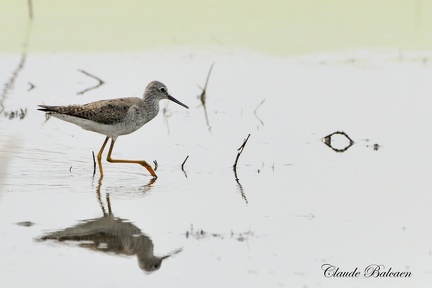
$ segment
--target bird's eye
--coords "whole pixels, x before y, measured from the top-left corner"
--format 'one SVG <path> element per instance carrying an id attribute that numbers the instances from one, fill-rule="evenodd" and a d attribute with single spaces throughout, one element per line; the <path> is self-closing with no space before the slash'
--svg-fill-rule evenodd
<path id="1" fill-rule="evenodd" d="M 164 93 L 168 91 L 167 90 L 165 87 L 160 87 L 159 90 Z"/>

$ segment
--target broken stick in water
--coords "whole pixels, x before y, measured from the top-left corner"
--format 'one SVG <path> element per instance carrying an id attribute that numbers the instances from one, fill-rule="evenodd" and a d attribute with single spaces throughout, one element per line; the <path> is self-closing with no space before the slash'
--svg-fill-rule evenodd
<path id="1" fill-rule="evenodd" d="M 92 151 L 93 161 L 94 167 L 93 174 L 93 178 L 95 176 L 96 170 L 96 164 L 94 151 Z"/>
<path id="2" fill-rule="evenodd" d="M 181 170 L 182 170 L 186 178 L 188 178 L 185 169 L 184 171 L 184 166 L 189 157 L 189 155 L 188 155 L 183 162 L 181 166 Z"/>
<path id="3" fill-rule="evenodd" d="M 81 95 L 89 91 L 97 88 L 103 85 L 105 82 L 101 79 L 96 76 L 89 73 L 83 70 L 79 69 L 78 70 L 78 71 L 98 81 L 98 84 L 96 85 L 83 90 L 77 93 L 77 95 Z"/>
<path id="4" fill-rule="evenodd" d="M 188 155 L 183 162 L 181 166 L 181 168 L 184 172 L 184 166 L 189 157 L 189 155 Z"/>
<path id="5" fill-rule="evenodd" d="M 239 158 L 242 153 L 247 142 L 251 134 L 248 134 L 247 138 L 246 138 L 241 146 L 237 149 L 238 151 L 238 153 L 236 157 L 235 162 L 233 166 L 234 171 L 236 172 L 236 168 L 238 161 Z"/>

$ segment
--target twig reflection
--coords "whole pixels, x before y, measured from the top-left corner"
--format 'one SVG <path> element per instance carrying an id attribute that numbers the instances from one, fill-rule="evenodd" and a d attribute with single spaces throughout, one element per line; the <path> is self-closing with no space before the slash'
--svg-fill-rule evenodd
<path id="1" fill-rule="evenodd" d="M 198 240 L 208 238 L 217 238 L 222 239 L 229 238 L 234 239 L 239 241 L 243 241 L 248 240 L 250 236 L 251 237 L 255 236 L 255 233 L 249 230 L 249 231 L 237 233 L 233 231 L 232 230 L 230 234 L 217 233 L 206 231 L 202 229 L 194 230 L 193 224 L 191 224 L 191 226 L 190 230 L 185 233 L 186 238 L 190 238 L 188 237 L 194 238 Z"/>
<path id="2" fill-rule="evenodd" d="M 238 186 L 239 191 L 242 197 L 245 201 L 246 204 L 248 204 L 248 201 L 244 191 L 244 189 L 239 180 L 237 176 L 237 172 L 238 171 L 234 170 L 235 180 Z"/>
<path id="3" fill-rule="evenodd" d="M 29 1 L 29 12 L 30 10 L 29 20 L 26 29 L 24 40 L 22 46 L 22 50 L 20 60 L 17 66 L 9 79 L 4 85 L 1 93 L 0 100 L 0 115 L 5 111 L 4 102 L 6 100 L 7 96 L 14 87 L 14 85 L 20 73 L 23 69 L 25 65 L 27 57 L 27 52 L 30 41 L 30 38 L 32 26 L 32 22 L 33 14 L 31 5 L 31 1 Z M 26 111 L 27 108 L 20 108 L 21 111 Z M 9 117 L 11 120 L 10 116 L 13 113 L 9 113 Z M 24 116 L 27 114 L 23 114 Z"/>
<path id="4" fill-rule="evenodd" d="M 203 107 L 206 122 L 209 132 L 211 132 L 211 128 L 208 117 L 206 104 L 206 100 L 207 94 L 206 96 L 208 82 L 214 65 L 214 63 L 212 63 L 209 70 L 205 84 L 203 88 L 199 86 L 199 87 L 202 91 L 199 97 L 200 100 Z"/>
<path id="5" fill-rule="evenodd" d="M 263 127 L 264 125 L 264 123 L 260 118 L 257 113 L 257 110 L 262 106 L 265 101 L 265 99 L 263 99 L 255 109 L 254 112 L 255 117 L 256 117 L 261 124 Z"/>
<path id="6" fill-rule="evenodd" d="M 346 151 L 355 143 L 345 132 L 341 131 L 337 131 L 335 132 L 330 134 L 322 138 L 322 142 L 332 149 L 334 151 L 338 153 L 342 153 Z M 333 137 L 336 135 L 341 135 L 345 137 L 347 139 L 348 143 L 344 144 L 345 145 L 338 148 L 332 143 L 333 141 Z"/>

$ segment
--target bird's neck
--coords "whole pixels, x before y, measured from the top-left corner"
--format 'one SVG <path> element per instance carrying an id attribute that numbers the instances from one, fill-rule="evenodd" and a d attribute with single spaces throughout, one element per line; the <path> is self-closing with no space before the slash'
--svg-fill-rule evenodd
<path id="1" fill-rule="evenodd" d="M 157 116 L 157 115 L 159 111 L 159 101 L 155 101 L 154 99 L 148 99 L 144 98 L 143 101 L 144 106 L 144 110 L 147 115 L 148 119 L 150 120 Z"/>

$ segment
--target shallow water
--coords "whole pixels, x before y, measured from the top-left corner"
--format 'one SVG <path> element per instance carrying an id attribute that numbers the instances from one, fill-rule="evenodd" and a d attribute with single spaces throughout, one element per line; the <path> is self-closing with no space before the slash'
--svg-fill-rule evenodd
<path id="1" fill-rule="evenodd" d="M 1 175 L 0 218 L 2 287 L 70 287 L 97 282 L 99 286 L 160 287 L 364 287 L 420 287 L 431 280 L 431 199 L 431 135 L 425 124 L 431 121 L 430 110 L 432 87 L 432 68 L 429 64 L 430 55 L 407 54 L 403 57 L 391 51 L 312 56 L 301 58 L 277 58 L 241 51 L 217 49 L 192 51 L 179 49 L 168 49 L 138 53 L 72 54 L 41 54 L 28 57 L 13 86 L 3 98 L 4 111 L 0 118 Z M 103 99 L 141 95 L 148 82 L 156 79 L 165 83 L 173 96 L 189 106 L 189 111 L 173 103 L 160 102 L 165 111 L 134 134 L 119 137 L 113 154 L 115 158 L 157 160 L 159 178 L 153 182 L 145 169 L 137 165 L 103 163 L 105 175 L 101 182 L 97 173 L 93 176 L 92 150 L 97 153 L 105 137 L 53 118 L 46 121 L 44 114 L 36 110 L 38 104 L 59 105 L 88 102 Z M 84 224 L 99 218 L 96 233 L 129 235 L 129 250 L 104 253 L 105 243 L 95 247 L 89 242 L 41 240 L 51 233 Z M 344 271 L 361 270 L 372 264 L 381 264 L 396 271 L 410 271 L 411 278 L 325 278 L 321 266 L 326 263 L 334 264 Z M 154 255 L 160 257 L 175 253 L 162 261 L 159 271 L 143 272 L 138 263 L 132 240 L 143 236 L 147 247 L 154 245 Z M 343 153 L 337 153 L 322 142 L 322 138 L 336 131 L 344 131 L 355 143 Z M 20 55 L 0 55 L 1 79 L 6 83 L 20 61 Z M 199 97 L 211 63 L 215 63 L 207 89 L 207 122 Z M 76 95 L 99 82 L 77 70 L 83 70 L 102 79 L 104 85 L 80 95 Z M 237 183 L 232 167 L 239 147 L 251 133 L 237 164 Z M 347 143 L 340 137 L 332 143 L 339 147 Z M 114 217 L 103 217 L 109 206 Z M 180 166 L 188 155 L 183 172 Z M 146 247 L 147 258 L 153 255 Z"/>

